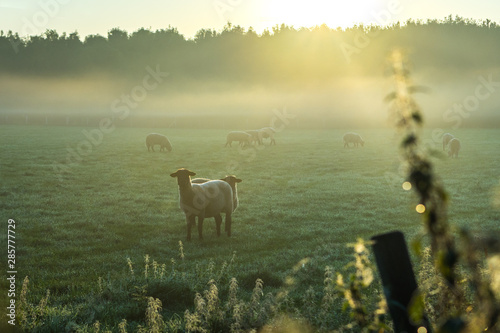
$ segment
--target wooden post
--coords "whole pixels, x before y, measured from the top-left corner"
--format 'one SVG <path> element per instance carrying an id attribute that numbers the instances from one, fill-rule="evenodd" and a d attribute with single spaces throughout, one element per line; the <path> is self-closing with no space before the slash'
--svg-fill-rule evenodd
<path id="1" fill-rule="evenodd" d="M 404 236 L 401 232 L 397 231 L 378 235 L 371 238 L 374 243 L 372 246 L 375 256 L 376 262 L 381 278 L 384 292 L 388 306 L 394 325 L 395 332 L 420 333 L 418 329 L 423 326 L 427 332 L 431 332 L 431 327 L 424 313 L 422 323 L 412 323 L 409 317 L 408 308 L 414 295 L 417 290 L 417 286 Z"/>

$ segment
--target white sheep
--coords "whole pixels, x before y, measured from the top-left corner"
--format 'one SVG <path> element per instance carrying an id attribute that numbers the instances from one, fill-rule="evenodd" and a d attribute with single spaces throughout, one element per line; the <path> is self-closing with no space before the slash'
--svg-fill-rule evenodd
<path id="1" fill-rule="evenodd" d="M 242 181 L 242 180 L 233 175 L 229 175 L 222 179 L 222 180 L 226 182 L 231 186 L 233 193 L 233 212 L 235 211 L 238 206 L 239 202 L 237 192 L 237 183 L 243 182 Z"/>
<path id="2" fill-rule="evenodd" d="M 262 145 L 262 140 L 263 132 L 260 130 L 249 130 L 245 132 L 251 135 L 251 142 L 256 142 L 260 145 Z"/>
<path id="3" fill-rule="evenodd" d="M 345 134 L 344 135 L 343 137 L 344 147 L 349 147 L 349 143 L 353 143 L 354 147 L 358 147 L 358 144 L 361 144 L 363 147 L 365 142 L 359 134 L 352 132 L 350 132 Z"/>
<path id="4" fill-rule="evenodd" d="M 191 240 L 191 227 L 196 224 L 196 217 L 198 217 L 198 229 L 199 239 L 203 240 L 202 231 L 204 218 L 214 217 L 216 222 L 217 236 L 220 236 L 220 228 L 222 221 L 221 213 L 225 213 L 225 230 L 228 236 L 231 236 L 231 215 L 233 211 L 233 195 L 231 187 L 227 182 L 220 180 L 213 180 L 200 184 L 193 184 L 190 177 L 197 174 L 185 168 L 181 168 L 169 176 L 176 177 L 179 186 L 180 208 L 185 212 L 187 227 L 187 241 Z"/>
<path id="5" fill-rule="evenodd" d="M 242 181 L 242 180 L 233 175 L 229 175 L 231 176 L 226 176 L 225 178 L 219 179 L 228 183 L 231 187 L 233 194 L 233 212 L 235 211 L 238 206 L 239 202 L 237 192 L 237 183 L 243 182 Z M 191 183 L 194 183 L 199 184 L 204 183 L 210 181 L 210 179 L 204 178 L 196 178 L 191 180 Z"/>
<path id="6" fill-rule="evenodd" d="M 446 147 L 449 143 L 451 139 L 452 140 L 454 137 L 453 135 L 449 133 L 445 133 L 446 134 L 443 134 L 442 140 L 443 146 L 443 150 L 444 152 Z"/>
<path id="7" fill-rule="evenodd" d="M 458 154 L 460 150 L 461 146 L 461 143 L 459 139 L 455 138 L 454 138 L 449 141 L 449 147 L 448 156 L 452 158 L 458 158 Z"/>
<path id="8" fill-rule="evenodd" d="M 274 144 L 275 146 L 276 144 L 276 142 L 274 138 L 274 133 L 275 135 L 276 131 L 273 127 L 264 127 L 259 130 L 261 138 L 270 138 L 270 145 Z"/>
<path id="9" fill-rule="evenodd" d="M 168 150 L 169 152 L 173 149 L 172 148 L 171 144 L 166 136 L 156 133 L 150 133 L 146 138 L 146 145 L 148 149 L 149 152 L 150 150 L 150 146 L 152 150 L 154 153 L 154 145 L 160 145 L 160 151 L 163 151 L 164 148 Z"/>
<path id="10" fill-rule="evenodd" d="M 252 136 L 249 134 L 245 132 L 241 131 L 233 131 L 228 133 L 226 142 L 225 146 L 230 146 L 230 148 L 233 141 L 238 141 L 240 145 L 250 145 Z"/>

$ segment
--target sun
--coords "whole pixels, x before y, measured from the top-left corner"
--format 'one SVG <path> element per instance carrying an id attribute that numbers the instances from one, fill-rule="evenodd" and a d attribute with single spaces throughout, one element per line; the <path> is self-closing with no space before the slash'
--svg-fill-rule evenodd
<path id="1" fill-rule="evenodd" d="M 270 26 L 283 23 L 296 27 L 310 27 L 323 24 L 324 23 L 333 28 L 340 27 L 344 28 L 359 23 L 368 23 L 373 20 L 372 14 L 377 5 L 380 5 L 381 0 L 349 0 L 351 1 L 325 0 L 292 1 L 288 0 L 270 0 L 264 5 L 262 18 Z"/>

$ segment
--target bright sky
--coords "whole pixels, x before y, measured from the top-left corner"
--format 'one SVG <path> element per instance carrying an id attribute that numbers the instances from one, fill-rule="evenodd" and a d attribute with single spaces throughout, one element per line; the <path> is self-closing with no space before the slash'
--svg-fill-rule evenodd
<path id="1" fill-rule="evenodd" d="M 106 36 L 108 31 L 117 27 L 132 32 L 142 27 L 154 30 L 175 27 L 186 37 L 191 38 L 199 29 L 206 28 L 221 30 L 228 21 L 246 28 L 251 26 L 259 33 L 265 29 L 283 23 L 297 27 L 309 27 L 325 23 L 332 28 L 352 26 L 356 23 L 375 23 L 383 25 L 397 21 L 405 21 L 409 18 L 418 19 L 436 18 L 441 19 L 451 14 L 474 19 L 489 19 L 500 23 L 500 1 L 496 0 L 354 0 L 215 0 L 144 0 L 140 1 L 118 0 L 0 0 L 0 30 L 17 32 L 22 36 L 42 34 L 46 29 L 55 29 L 60 33 L 78 31 L 82 37 L 92 34 L 100 34 Z"/>

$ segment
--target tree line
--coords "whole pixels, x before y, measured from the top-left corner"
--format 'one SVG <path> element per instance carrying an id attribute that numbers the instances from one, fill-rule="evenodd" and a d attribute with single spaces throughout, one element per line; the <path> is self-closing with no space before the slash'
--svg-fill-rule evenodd
<path id="1" fill-rule="evenodd" d="M 89 35 L 82 39 L 78 32 L 60 34 L 54 30 L 48 30 L 40 35 L 23 38 L 12 32 L 0 31 L 0 73 L 18 75 L 55 76 L 77 76 L 95 73 L 132 78 L 142 74 L 147 66 L 159 66 L 170 73 L 173 80 L 222 80 L 267 83 L 314 81 L 321 82 L 335 77 L 362 73 L 366 75 L 380 75 L 388 51 L 394 47 L 407 48 L 420 68 L 435 68 L 441 71 L 448 68 L 459 68 L 464 71 L 473 71 L 498 65 L 500 25 L 489 20 L 480 21 L 450 16 L 442 20 L 410 20 L 383 27 L 372 25 L 357 25 L 347 29 L 333 28 L 323 25 L 310 28 L 297 28 L 283 24 L 258 34 L 251 28 L 246 29 L 229 23 L 220 31 L 209 29 L 200 29 L 193 38 L 187 39 L 174 27 L 154 31 L 142 28 L 132 33 L 116 28 L 110 30 L 107 35 Z"/>

